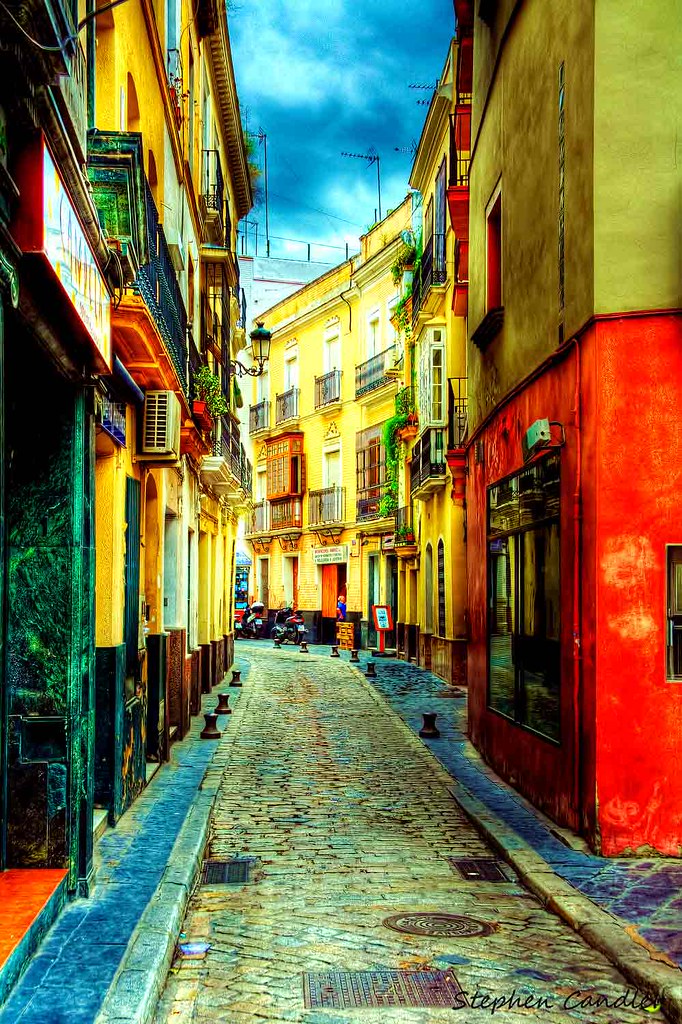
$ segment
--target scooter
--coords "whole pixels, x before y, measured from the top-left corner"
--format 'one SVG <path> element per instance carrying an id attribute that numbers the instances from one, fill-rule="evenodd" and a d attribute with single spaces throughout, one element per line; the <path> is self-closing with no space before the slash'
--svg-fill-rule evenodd
<path id="1" fill-rule="evenodd" d="M 290 606 L 277 611 L 275 618 L 275 623 L 271 631 L 271 637 L 278 640 L 282 643 L 290 642 L 294 644 L 298 644 L 304 639 L 307 633 L 303 617 L 299 611 L 294 611 Z"/>
<path id="2" fill-rule="evenodd" d="M 262 633 L 264 605 L 260 602 L 254 602 L 249 608 L 248 604 L 244 611 L 241 620 L 235 621 L 235 639 L 259 639 Z"/>

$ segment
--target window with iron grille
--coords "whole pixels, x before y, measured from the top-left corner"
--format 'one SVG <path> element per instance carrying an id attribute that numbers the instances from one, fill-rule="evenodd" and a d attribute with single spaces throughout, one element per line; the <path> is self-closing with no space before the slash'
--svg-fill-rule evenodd
<path id="1" fill-rule="evenodd" d="M 445 572 L 444 544 L 442 539 L 438 542 L 437 557 L 437 573 L 438 595 L 438 635 L 442 637 L 446 635 Z"/>

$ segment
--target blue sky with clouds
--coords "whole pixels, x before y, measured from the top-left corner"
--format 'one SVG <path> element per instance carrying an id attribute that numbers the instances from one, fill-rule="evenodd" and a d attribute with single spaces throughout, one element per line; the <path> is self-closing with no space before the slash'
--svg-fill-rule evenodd
<path id="1" fill-rule="evenodd" d="M 343 260 L 346 241 L 354 252 L 359 235 L 374 221 L 378 203 L 376 165 L 341 156 L 342 150 L 365 154 L 372 145 L 380 155 L 382 213 L 398 205 L 405 196 L 412 157 L 409 152 L 395 152 L 418 140 L 428 107 L 416 102 L 430 100 L 430 91 L 413 89 L 409 85 L 434 83 L 441 73 L 454 27 L 453 0 L 408 0 L 402 3 L 374 0 L 231 0 L 228 17 L 234 65 L 243 117 L 252 133 L 262 129 L 267 136 L 270 254 L 306 258 L 307 246 L 287 239 L 314 243 L 311 258 L 333 263 Z M 264 253 L 265 211 L 263 203 L 249 217 L 258 221 L 259 254 Z M 249 253 L 254 253 L 255 230 L 249 229 Z"/>

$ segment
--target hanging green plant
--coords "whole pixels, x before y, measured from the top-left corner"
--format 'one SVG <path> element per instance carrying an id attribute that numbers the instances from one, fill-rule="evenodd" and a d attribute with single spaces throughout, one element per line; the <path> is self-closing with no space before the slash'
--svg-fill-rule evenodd
<path id="1" fill-rule="evenodd" d="M 392 319 L 394 320 L 397 331 L 407 339 L 411 336 L 411 318 L 410 314 L 411 308 L 410 303 L 412 292 L 412 285 L 410 284 L 406 288 L 402 297 L 396 306 Z"/>
<path id="2" fill-rule="evenodd" d="M 215 418 L 226 413 L 228 409 L 227 402 L 223 393 L 220 378 L 204 365 L 193 377 L 193 384 L 198 400 L 205 402 L 211 416 Z"/>
<path id="3" fill-rule="evenodd" d="M 395 259 L 391 267 L 391 274 L 393 282 L 397 287 L 406 269 L 411 268 L 414 264 L 416 256 L 416 249 L 415 244 L 403 243 L 397 254 Z"/>

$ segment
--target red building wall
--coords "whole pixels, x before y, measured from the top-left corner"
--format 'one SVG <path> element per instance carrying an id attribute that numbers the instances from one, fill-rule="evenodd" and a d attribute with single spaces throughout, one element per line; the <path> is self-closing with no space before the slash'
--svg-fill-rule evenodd
<path id="1" fill-rule="evenodd" d="M 579 783 L 575 753 L 580 740 L 575 717 L 573 642 L 574 531 L 572 514 L 576 474 L 576 427 L 575 423 L 576 359 L 574 346 L 569 347 L 558 362 L 512 398 L 492 418 L 478 437 L 483 447 L 483 464 L 476 464 L 474 443 L 468 452 L 467 507 L 467 561 L 470 638 L 468 649 L 469 711 L 472 740 L 498 772 L 555 819 L 577 828 L 579 824 Z M 487 486 L 523 468 L 522 439 L 530 424 L 541 418 L 558 421 L 564 426 L 567 441 L 561 453 L 560 571 L 561 593 L 561 745 L 556 745 L 516 725 L 487 708 Z"/>
<path id="2" fill-rule="evenodd" d="M 648 848 L 666 854 L 681 854 L 682 834 L 682 684 L 666 681 L 666 544 L 682 544 L 682 321 L 673 315 L 600 318 L 501 407 L 475 439 L 483 442 L 483 465 L 475 461 L 475 443 L 469 449 L 467 558 L 471 639 L 468 651 L 471 739 L 497 771 L 558 822 L 583 831 L 598 851 L 613 856 Z M 555 746 L 487 709 L 487 615 L 486 532 L 487 486 L 522 468 L 521 438 L 530 424 L 541 417 L 561 422 L 567 439 L 561 455 L 561 745 Z"/>
<path id="3" fill-rule="evenodd" d="M 597 765 L 596 790 L 602 853 L 612 856 L 648 847 L 668 855 L 682 854 L 682 683 L 666 681 L 666 544 L 682 544 L 682 319 L 678 313 L 599 320 L 594 329 L 599 368 L 598 436 L 600 453 L 597 500 L 596 561 Z"/>

